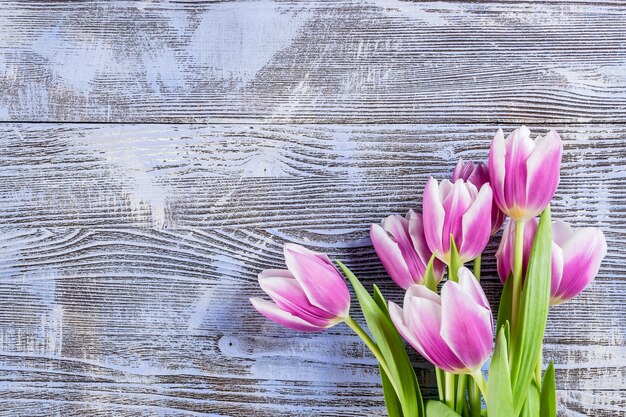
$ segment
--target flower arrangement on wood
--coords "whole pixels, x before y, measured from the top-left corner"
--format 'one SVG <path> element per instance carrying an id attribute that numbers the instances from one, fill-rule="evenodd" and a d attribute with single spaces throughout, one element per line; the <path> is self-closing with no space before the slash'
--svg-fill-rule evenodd
<path id="1" fill-rule="evenodd" d="M 556 417 L 556 385 L 553 362 L 544 369 L 542 343 L 550 306 L 560 304 L 580 294 L 597 275 L 607 251 L 605 235 L 597 228 L 574 229 L 562 220 L 553 221 L 549 204 L 559 184 L 562 147 L 560 136 L 554 130 L 532 141 L 529 129 L 522 125 L 506 138 L 500 129 L 491 143 L 488 164 L 459 160 L 449 180 L 428 179 L 423 193 L 422 216 L 411 209 L 405 216 L 393 214 L 370 227 L 370 237 L 376 253 L 391 279 L 405 291 L 403 306 L 386 300 L 376 284 L 370 294 L 345 264 L 295 244 L 285 244 L 286 270 L 264 270 L 259 275 L 259 284 L 273 301 L 256 298 L 249 300 L 259 312 L 276 323 L 301 331 L 320 331 L 344 322 L 360 337 L 378 361 L 384 396 L 389 417 Z M 505 226 L 496 255 L 497 271 L 503 286 L 495 327 L 491 308 L 480 282 L 482 253 L 489 241 L 500 229 L 507 216 L 509 220 Z M 424 400 L 403 340 L 435 367 L 439 399 Z M 350 316 L 350 295 L 344 276 L 351 283 L 366 323 L 366 330 Z M 473 273 L 464 265 L 473 262 Z"/>

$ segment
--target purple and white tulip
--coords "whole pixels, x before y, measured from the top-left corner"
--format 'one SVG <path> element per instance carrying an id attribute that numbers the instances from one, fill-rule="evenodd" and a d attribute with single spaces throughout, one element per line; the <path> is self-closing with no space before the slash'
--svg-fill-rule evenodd
<path id="1" fill-rule="evenodd" d="M 483 184 L 479 190 L 472 184 L 459 179 L 453 183 L 447 180 L 443 180 L 440 185 L 435 179 L 430 178 L 424 190 L 423 205 L 424 230 L 427 244 L 433 253 L 446 264 L 450 264 L 450 236 L 453 236 L 462 262 L 464 263 L 473 259 L 480 255 L 488 242 L 491 232 L 491 221 L 492 191 L 489 184 Z"/>
<path id="2" fill-rule="evenodd" d="M 257 311 L 269 319 L 286 327 L 297 330 L 310 332 L 321 331 L 345 320 L 349 315 L 350 295 L 344 278 L 325 254 L 315 252 L 295 244 L 286 244 L 283 249 L 288 270 L 263 270 L 258 277 L 260 286 L 269 295 L 273 302 L 259 298 L 250 298 L 251 302 Z"/>
<path id="3" fill-rule="evenodd" d="M 478 190 L 485 184 L 489 183 L 489 175 L 487 165 L 481 162 L 475 163 L 471 161 L 464 162 L 461 158 L 459 160 L 453 171 L 451 180 L 454 182 L 459 179 L 463 179 L 465 181 L 474 185 Z M 504 222 L 506 216 L 498 207 L 495 203 L 492 203 L 491 216 L 491 235 L 496 234 Z"/>
<path id="4" fill-rule="evenodd" d="M 425 239 L 422 216 L 409 209 L 405 217 L 398 215 L 391 215 L 384 219 L 381 224 L 372 224 L 370 230 L 370 236 L 375 250 L 387 272 L 397 285 L 406 290 L 412 285 L 424 283 L 425 271 L 432 254 Z M 445 271 L 445 265 L 436 258 L 432 266 L 437 284 L 441 279 Z"/>
<path id="5" fill-rule="evenodd" d="M 441 296 L 423 286 L 418 285 L 410 287 L 405 296 L 403 308 L 389 301 L 389 310 L 392 321 L 405 340 L 410 344 L 425 358 L 437 367 L 449 372 L 459 374 L 470 374 L 478 371 L 488 358 L 492 350 L 493 336 L 493 316 L 487 299 L 479 283 L 467 268 L 463 267 L 459 269 L 459 282 L 447 281 L 442 287 Z"/>
<path id="6" fill-rule="evenodd" d="M 550 304 L 554 305 L 562 303 L 580 294 L 597 275 L 601 263 L 607 252 L 607 245 L 604 235 L 600 229 L 594 228 L 582 228 L 575 231 L 566 223 L 558 220 L 552 223 L 553 238 L 552 249 L 551 296 Z M 510 222 L 505 228 L 501 242 L 496 254 L 498 274 L 504 284 L 510 273 L 513 263 L 513 252 L 515 232 L 515 222 Z M 526 222 L 524 229 L 523 258 L 522 265 L 524 277 L 525 275 L 534 238 L 538 225 L 538 221 L 535 217 Z"/>
<path id="7" fill-rule="evenodd" d="M 560 304 L 580 294 L 590 283 L 594 279 L 607 252 L 607 245 L 603 232 L 597 228 L 581 228 L 574 231 L 567 223 L 557 220 L 553 225 L 553 241 L 561 248 L 563 260 L 563 268 L 560 281 L 552 280 L 551 301 L 552 305 Z"/>
<path id="8" fill-rule="evenodd" d="M 539 136 L 533 141 L 530 136 L 530 131 L 527 127 L 523 126 L 514 131 L 505 139 L 501 128 L 496 134 L 491 145 L 489 159 L 489 167 L 490 183 L 493 190 L 494 200 L 500 209 L 514 220 L 526 221 L 536 216 L 547 207 L 558 186 L 562 153 L 562 145 L 560 137 L 556 131 L 552 130 L 544 137 Z"/>

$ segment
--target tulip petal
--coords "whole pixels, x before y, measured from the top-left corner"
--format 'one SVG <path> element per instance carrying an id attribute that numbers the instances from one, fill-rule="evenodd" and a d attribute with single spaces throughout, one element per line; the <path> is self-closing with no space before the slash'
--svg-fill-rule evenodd
<path id="1" fill-rule="evenodd" d="M 432 254 L 425 240 L 423 222 L 422 216 L 412 210 L 409 210 L 406 216 L 408 224 L 408 231 L 412 247 L 419 258 L 420 263 L 425 266 L 429 261 Z"/>
<path id="2" fill-rule="evenodd" d="M 411 283 L 422 283 L 427 262 L 423 263 L 415 249 L 412 239 L 409 233 L 409 220 L 399 215 L 393 215 L 384 219 L 382 224 L 383 228 L 389 232 L 391 239 L 395 241 L 401 253 L 402 258 L 406 264 L 410 275 Z"/>
<path id="3" fill-rule="evenodd" d="M 445 217 L 445 213 L 440 195 L 440 188 L 449 187 L 449 182 L 439 187 L 437 181 L 431 177 L 426 184 L 423 195 L 423 204 L 424 232 L 427 244 L 431 252 L 436 254 L 437 258 L 445 262 L 445 256 L 446 250 L 449 246 L 449 241 L 444 248 L 445 242 L 442 242 L 443 230 Z"/>
<path id="4" fill-rule="evenodd" d="M 441 300 L 439 295 L 435 292 L 429 289 L 423 285 L 412 285 L 406 292 L 404 298 L 404 304 L 405 308 L 410 304 L 413 298 L 424 298 L 432 301 L 437 304 L 441 305 Z M 409 319 L 407 316 L 407 322 Z"/>
<path id="5" fill-rule="evenodd" d="M 563 253 L 563 273 L 559 287 L 557 291 L 553 296 L 552 303 L 557 304 L 561 303 L 574 297 L 584 290 L 587 286 L 595 277 L 599 271 L 600 265 L 607 252 L 607 247 L 604 235 L 599 229 L 593 228 L 585 228 L 575 231 L 574 235 L 561 246 Z"/>
<path id="6" fill-rule="evenodd" d="M 300 318 L 311 324 L 321 327 L 327 327 L 338 322 L 337 317 L 319 308 L 312 305 L 298 282 L 292 277 L 271 276 L 271 271 L 265 271 L 259 275 L 259 283 L 262 289 L 269 295 L 279 308 Z M 279 271 L 283 273 L 289 271 Z"/>
<path id="7" fill-rule="evenodd" d="M 442 306 L 430 299 L 416 297 L 411 299 L 411 302 L 404 308 L 409 310 L 408 312 L 410 319 L 408 326 L 413 332 L 415 336 L 419 341 L 422 349 L 418 349 L 418 346 L 414 346 L 427 360 L 446 371 L 459 373 L 464 371 L 466 367 L 456 354 L 453 352 L 441 335 L 442 313 Z"/>
<path id="8" fill-rule="evenodd" d="M 419 341 L 412 332 L 410 328 L 406 325 L 405 318 L 406 314 L 404 310 L 394 303 L 390 301 L 388 303 L 390 317 L 394 325 L 403 338 L 420 353 L 423 349 Z"/>
<path id="9" fill-rule="evenodd" d="M 307 249 L 299 245 L 291 244 L 286 244 L 284 248 L 285 259 L 287 266 L 306 294 L 311 304 L 339 317 L 348 317 L 350 302 L 350 295 L 343 277 L 337 270 L 327 256 Z"/>
<path id="10" fill-rule="evenodd" d="M 501 228 L 506 218 L 506 215 L 499 208 L 495 202 L 495 198 L 492 204 L 491 223 L 491 236 L 495 235 Z"/>
<path id="11" fill-rule="evenodd" d="M 502 211 L 506 213 L 507 206 L 504 197 L 504 184 L 506 176 L 506 167 L 505 163 L 506 147 L 504 135 L 502 129 L 499 129 L 493 139 L 490 149 L 488 164 L 489 176 L 489 182 L 492 188 L 496 204 Z"/>
<path id="12" fill-rule="evenodd" d="M 460 267 L 458 273 L 459 280 L 459 284 L 463 289 L 463 290 L 473 298 L 475 302 L 484 307 L 490 310 L 490 305 L 479 282 L 471 271 L 466 267 Z"/>
<path id="13" fill-rule="evenodd" d="M 442 289 L 442 302 L 441 335 L 446 344 L 463 363 L 465 367 L 471 370 L 479 369 L 491 353 L 493 340 L 492 315 L 490 310 L 477 303 L 471 295 L 459 284 L 448 280 Z"/>
<path id="14" fill-rule="evenodd" d="M 526 206 L 527 194 L 527 171 L 526 162 L 535 147 L 534 141 L 530 138 L 530 131 L 526 126 L 522 126 L 509 135 L 506 141 L 506 149 L 505 164 L 508 175 L 505 180 L 504 193 L 504 197 L 511 212 L 509 215 L 515 219 L 519 219 L 517 213 L 518 209 L 523 211 Z"/>
<path id="15" fill-rule="evenodd" d="M 428 246 L 424 232 L 424 226 L 422 216 L 410 209 L 406 216 L 408 221 L 409 235 L 415 251 L 421 263 L 422 268 L 420 269 L 421 273 L 420 277 L 423 279 L 424 273 L 432 255 L 432 252 Z M 433 262 L 433 271 L 437 284 L 442 278 L 445 271 L 445 265 L 439 259 L 435 258 Z"/>
<path id="16" fill-rule="evenodd" d="M 311 332 L 315 332 L 323 330 L 324 328 L 313 325 L 281 309 L 275 304 L 269 301 L 259 298 L 250 298 L 249 300 L 257 311 L 264 316 L 274 322 L 289 328 L 300 331 Z"/>
<path id="17" fill-rule="evenodd" d="M 556 131 L 551 130 L 547 135 L 536 139 L 534 149 L 532 153 L 528 158 L 526 162 L 527 179 L 526 180 L 526 207 L 528 211 L 528 217 L 533 217 L 540 213 L 547 205 L 550 201 L 555 193 L 558 186 L 560 175 L 560 167 L 562 156 L 562 144 L 561 139 Z"/>
<path id="18" fill-rule="evenodd" d="M 460 243 L 459 252 L 461 256 L 461 261 L 466 262 L 477 257 L 483 251 L 487 244 L 491 235 L 491 206 L 493 202 L 492 191 L 488 183 L 481 187 L 476 198 L 469 208 L 462 217 L 462 238 Z"/>
<path id="19" fill-rule="evenodd" d="M 565 222 L 560 220 L 557 220 L 552 223 L 553 236 L 553 240 L 558 246 L 562 245 L 574 235 L 574 231 L 570 225 Z"/>
<path id="20" fill-rule="evenodd" d="M 379 224 L 372 224 L 370 228 L 370 237 L 375 250 L 384 267 L 390 276 L 401 288 L 406 289 L 413 284 L 410 273 L 405 261 L 402 256 L 402 253 L 397 243 L 392 240 L 384 229 Z"/>
<path id="21" fill-rule="evenodd" d="M 553 241 L 552 243 L 551 264 L 552 262 L 551 283 L 551 296 L 553 297 L 557 293 L 561 283 L 562 279 L 564 265 L 563 252 L 560 246 Z"/>
<path id="22" fill-rule="evenodd" d="M 502 237 L 496 254 L 498 274 L 503 286 L 511 273 L 514 241 L 514 237 L 515 221 L 509 221 L 503 231 Z"/>

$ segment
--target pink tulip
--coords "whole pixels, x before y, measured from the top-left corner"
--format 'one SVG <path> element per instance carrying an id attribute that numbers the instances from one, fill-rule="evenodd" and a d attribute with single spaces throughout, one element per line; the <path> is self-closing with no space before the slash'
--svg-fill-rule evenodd
<path id="1" fill-rule="evenodd" d="M 560 137 L 556 131 L 552 130 L 544 137 L 539 136 L 533 141 L 530 137 L 530 131 L 527 127 L 523 126 L 516 130 L 505 139 L 501 129 L 496 134 L 490 147 L 489 165 L 490 183 L 493 189 L 494 200 L 500 209 L 514 220 L 520 220 L 525 221 L 538 215 L 548 204 L 556 191 L 559 181 L 560 164 L 562 153 L 562 145 Z"/>
<path id="2" fill-rule="evenodd" d="M 552 256 L 551 291 L 551 304 L 555 305 L 567 301 L 582 292 L 598 273 L 600 265 L 607 252 L 607 245 L 602 231 L 596 228 L 583 228 L 575 231 L 563 221 L 555 221 L 552 225 L 553 233 Z M 498 271 L 501 281 L 504 283 L 509 275 L 513 264 L 513 251 L 515 231 L 515 222 L 510 222 L 505 228 L 500 246 L 496 254 Z M 534 237 L 538 226 L 538 221 L 535 217 L 526 222 L 524 230 L 523 259 L 522 264 L 524 277 L 525 275 Z"/>
<path id="3" fill-rule="evenodd" d="M 427 243 L 431 251 L 446 264 L 450 264 L 450 236 L 453 235 L 462 262 L 466 262 L 475 258 L 480 255 L 489 240 L 491 229 L 491 218 L 492 192 L 489 184 L 484 184 L 479 191 L 474 185 L 458 178 L 454 183 L 444 179 L 440 184 L 431 177 L 424 190 L 423 205 L 424 230 Z"/>
<path id="4" fill-rule="evenodd" d="M 422 216 L 410 209 L 405 218 L 399 215 L 392 215 L 382 220 L 382 225 L 372 224 L 370 230 L 371 239 L 377 254 L 390 277 L 401 287 L 406 290 L 413 284 L 423 284 L 425 271 L 432 254 L 426 243 L 423 226 Z M 440 261 L 435 259 L 433 266 L 435 278 L 438 283 L 444 275 L 445 265 Z"/>
<path id="5" fill-rule="evenodd" d="M 436 366 L 446 371 L 458 374 L 474 373 L 482 367 L 492 351 L 493 331 L 493 319 L 491 309 L 483 291 L 477 280 L 467 268 L 463 267 L 459 269 L 459 282 L 446 281 L 441 290 L 441 296 L 423 286 L 418 285 L 410 287 L 405 296 L 403 308 L 389 301 L 389 310 L 392 321 L 407 342 L 413 346 L 422 356 Z"/>
<path id="6" fill-rule="evenodd" d="M 258 277 L 260 286 L 270 297 L 274 303 L 260 298 L 250 298 L 251 302 L 257 311 L 272 321 L 292 329 L 311 332 L 325 329 L 345 320 L 349 315 L 350 295 L 344 279 L 327 256 L 310 250 L 295 244 L 285 244 L 284 253 L 288 270 L 263 270 Z"/>
<path id="7" fill-rule="evenodd" d="M 483 163 L 479 162 L 475 164 L 471 161 L 465 162 L 460 158 L 452 174 L 452 182 L 461 179 L 474 185 L 478 190 L 485 184 L 489 183 L 488 167 Z M 501 227 L 505 219 L 505 215 L 495 203 L 492 203 L 491 216 L 491 236 L 497 233 Z"/>
<path id="8" fill-rule="evenodd" d="M 600 265 L 607 252 L 607 245 L 604 235 L 599 228 L 582 228 L 575 231 L 567 224 L 561 221 L 555 221 L 553 225 L 553 240 L 562 249 L 563 263 L 563 269 L 560 281 L 556 282 L 553 277 L 551 293 L 551 304 L 554 305 L 562 303 L 580 294 L 596 276 L 599 271 Z"/>

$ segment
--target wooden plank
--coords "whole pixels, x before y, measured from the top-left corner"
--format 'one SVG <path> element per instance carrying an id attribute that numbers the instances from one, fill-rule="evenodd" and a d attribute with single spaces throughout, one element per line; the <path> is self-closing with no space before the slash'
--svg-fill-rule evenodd
<path id="1" fill-rule="evenodd" d="M 327 230 L 349 228 L 363 229 L 387 215 L 419 206 L 420 194 L 428 177 L 447 178 L 458 157 L 479 160 L 487 158 L 490 141 L 498 127 L 485 125 L 307 126 L 254 125 L 210 126 L 166 125 L 72 125 L 6 124 L 0 126 L 0 135 L 3 151 L 0 155 L 0 225 L 47 227 L 221 227 L 302 228 Z M 624 229 L 624 181 L 626 177 L 626 127 L 619 125 L 596 127 L 577 125 L 561 129 L 565 147 L 562 180 L 553 205 L 555 213 L 579 224 L 599 224 L 611 232 Z M 538 133 L 546 133 L 546 127 L 533 129 Z"/>
<path id="2" fill-rule="evenodd" d="M 193 415 L 197 413 L 236 416 L 348 416 L 383 415 L 382 398 L 374 360 L 345 326 L 337 326 L 322 334 L 301 334 L 284 329 L 262 318 L 249 306 L 248 297 L 262 295 L 255 278 L 261 268 L 282 266 L 281 244 L 286 240 L 300 242 L 345 260 L 369 286 L 375 280 L 390 299 L 400 300 L 403 294 L 383 273 L 363 230 L 335 235 L 335 240 L 351 243 L 333 249 L 325 239 L 316 240 L 315 234 L 246 229 L 177 230 L 7 229 L 0 238 L 0 407 L 26 417 L 38 409 L 65 415 L 132 415 L 141 411 L 153 415 Z M 578 298 L 552 310 L 545 348 L 546 357 L 555 360 L 559 385 L 560 416 L 592 415 L 602 417 L 619 415 L 626 410 L 622 393 L 626 390 L 623 365 L 626 358 L 624 343 L 625 287 L 621 266 L 623 252 L 614 240 L 599 279 Z M 434 395 L 434 376 L 426 363 L 412 353 L 425 394 Z M 488 262 L 485 288 L 494 305 L 500 285 L 494 277 L 493 262 Z"/>
<path id="3" fill-rule="evenodd" d="M 406 2 L 393 0 L 309 2 L 101 2 L 36 2 L 6 1 L 0 7 L 0 121 L 160 122 L 361 123 L 477 122 L 500 123 L 624 122 L 626 115 L 626 8 L 620 1 L 540 2 Z"/>

